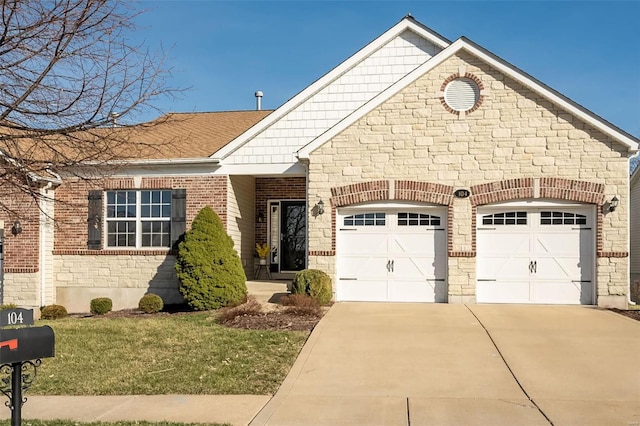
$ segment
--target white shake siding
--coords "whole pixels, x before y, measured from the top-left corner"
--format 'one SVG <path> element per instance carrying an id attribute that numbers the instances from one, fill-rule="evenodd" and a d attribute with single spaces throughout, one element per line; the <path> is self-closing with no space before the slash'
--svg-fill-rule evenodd
<path id="1" fill-rule="evenodd" d="M 251 176 L 230 176 L 228 181 L 227 226 L 227 231 L 234 242 L 234 247 L 237 251 L 242 261 L 243 266 L 248 277 L 252 276 L 255 239 L 254 240 L 255 192 L 255 178 Z"/>
<path id="2" fill-rule="evenodd" d="M 225 159 L 226 164 L 276 163 L 296 163 L 295 152 L 403 77 L 417 67 L 442 50 L 411 31 L 405 31 L 378 50 L 327 85 Z"/>

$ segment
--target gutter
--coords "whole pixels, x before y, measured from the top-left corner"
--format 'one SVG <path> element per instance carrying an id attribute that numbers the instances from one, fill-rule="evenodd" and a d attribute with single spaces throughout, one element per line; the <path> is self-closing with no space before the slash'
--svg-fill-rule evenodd
<path id="1" fill-rule="evenodd" d="M 204 158 L 189 158 L 167 159 L 155 159 L 133 160 L 115 160 L 103 162 L 90 161 L 82 164 L 84 165 L 151 165 L 149 166 L 158 165 L 185 165 L 208 164 L 219 164 L 221 159 L 206 157 Z"/>

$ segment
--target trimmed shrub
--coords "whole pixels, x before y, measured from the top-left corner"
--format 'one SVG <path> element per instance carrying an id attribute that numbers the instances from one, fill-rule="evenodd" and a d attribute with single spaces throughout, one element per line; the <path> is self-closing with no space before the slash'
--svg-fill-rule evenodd
<path id="1" fill-rule="evenodd" d="M 161 297 L 155 294 L 151 293 L 147 293 L 139 300 L 138 308 L 142 311 L 146 313 L 155 313 L 159 312 L 163 309 L 164 305 L 163 301 Z"/>
<path id="2" fill-rule="evenodd" d="M 12 309 L 16 309 L 19 307 L 14 303 L 7 303 L 5 304 L 1 304 L 0 307 L 0 311 L 3 310 Z"/>
<path id="3" fill-rule="evenodd" d="M 321 305 L 326 305 L 331 301 L 332 295 L 332 285 L 331 278 L 323 271 L 315 269 L 308 269 L 297 272 L 293 280 L 291 292 L 293 294 L 305 294 L 313 298 Z"/>
<path id="4" fill-rule="evenodd" d="M 228 307 L 221 310 L 218 318 L 218 322 L 223 323 L 229 322 L 233 321 L 236 317 L 241 316 L 251 316 L 260 315 L 263 313 L 262 306 L 255 297 L 249 296 L 245 303 L 232 307 Z"/>
<path id="5" fill-rule="evenodd" d="M 41 308 L 41 319 L 53 320 L 63 318 L 69 315 L 65 307 L 61 305 L 55 305 L 51 305 L 45 306 Z"/>
<path id="6" fill-rule="evenodd" d="M 218 216 L 210 207 L 206 206 L 197 215 L 194 219 L 190 230 L 185 233 L 184 241 L 180 243 L 175 265 L 177 276 L 180 281 L 180 290 L 187 304 L 194 310 L 210 310 L 241 303 L 245 300 L 247 295 L 246 276 L 239 256 L 233 246 L 233 241 L 224 229 L 222 222 Z"/>
<path id="7" fill-rule="evenodd" d="M 321 317 L 321 309 L 319 303 L 313 298 L 305 294 L 290 294 L 292 295 L 287 295 L 280 298 L 280 304 L 285 307 L 285 312 L 301 316 L 308 316 Z"/>
<path id="8" fill-rule="evenodd" d="M 105 297 L 97 298 L 91 300 L 90 305 L 90 310 L 91 314 L 96 315 L 103 315 L 111 311 L 113 306 L 112 299 Z"/>

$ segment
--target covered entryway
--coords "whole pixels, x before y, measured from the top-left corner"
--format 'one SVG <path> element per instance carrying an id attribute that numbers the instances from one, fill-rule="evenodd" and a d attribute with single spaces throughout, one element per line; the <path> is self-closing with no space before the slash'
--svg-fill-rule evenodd
<path id="1" fill-rule="evenodd" d="M 590 207 L 552 203 L 511 203 L 498 206 L 479 208 L 477 218 L 477 277 L 476 298 L 478 303 L 529 303 L 552 304 L 594 304 L 594 209 Z"/>
<path id="2" fill-rule="evenodd" d="M 435 302 L 446 302 L 446 208 L 409 205 L 392 205 L 378 204 L 351 208 L 339 209 L 337 217 L 337 248 L 337 301 Z"/>

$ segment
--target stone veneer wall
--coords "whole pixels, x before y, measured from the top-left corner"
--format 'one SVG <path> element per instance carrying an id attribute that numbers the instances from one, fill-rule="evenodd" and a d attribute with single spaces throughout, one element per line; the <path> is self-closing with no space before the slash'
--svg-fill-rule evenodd
<path id="1" fill-rule="evenodd" d="M 332 202 L 331 213 L 309 218 L 309 267 L 317 267 L 335 275 L 335 239 L 327 238 L 334 230 L 336 189 L 345 185 L 371 182 L 408 180 L 445 185 L 458 189 L 521 179 L 534 179 L 540 186 L 548 177 L 555 178 L 548 189 L 508 193 L 514 199 L 535 198 L 571 199 L 572 186 L 577 186 L 583 201 L 598 206 L 615 195 L 622 199 L 627 195 L 628 164 L 626 148 L 465 52 L 447 60 L 386 101 L 310 155 L 309 176 L 309 193 Z M 598 304 L 624 305 L 628 283 L 627 202 L 623 199 L 615 212 L 605 215 L 598 213 L 597 280 Z M 472 302 L 475 298 L 475 215 L 477 206 L 494 202 L 489 197 L 472 205 L 472 199 L 438 203 L 449 206 L 450 226 L 448 272 L 449 300 L 453 302 Z M 451 113 L 440 103 L 441 88 L 444 81 L 455 73 L 474 77 L 485 87 L 479 108 L 463 116 Z M 598 192 L 590 199 L 586 182 L 600 184 Z"/>

